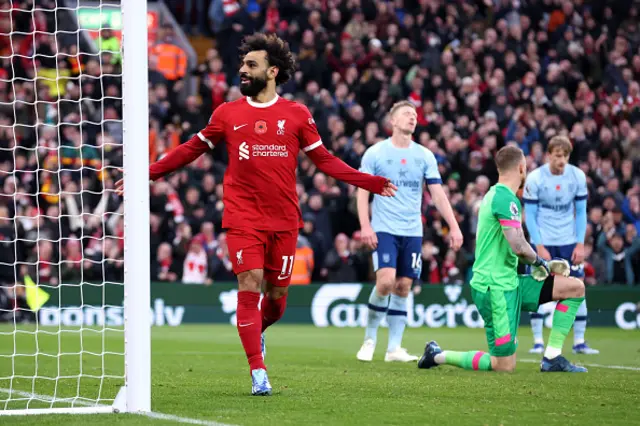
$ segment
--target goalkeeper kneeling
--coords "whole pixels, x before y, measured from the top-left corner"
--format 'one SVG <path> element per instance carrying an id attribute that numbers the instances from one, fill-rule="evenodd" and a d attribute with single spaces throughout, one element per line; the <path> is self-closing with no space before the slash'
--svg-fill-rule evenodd
<path id="1" fill-rule="evenodd" d="M 539 257 L 526 240 L 522 227 L 521 206 L 516 193 L 522 186 L 526 177 L 526 162 L 521 149 L 507 145 L 495 155 L 500 181 L 488 191 L 483 200 L 479 212 L 475 259 L 471 283 L 473 299 L 484 321 L 489 354 L 479 351 L 462 352 L 444 351 L 433 341 L 427 343 L 424 354 L 418 362 L 418 368 L 431 368 L 441 364 L 448 364 L 470 370 L 495 371 L 514 371 L 516 364 L 517 334 L 522 311 L 529 312 L 537 310 L 539 305 L 552 301 L 558 301 L 554 315 L 551 333 L 541 364 L 541 372 L 587 372 L 586 368 L 572 364 L 561 354 L 564 341 L 573 325 L 578 308 L 584 299 L 585 291 L 583 282 L 569 276 L 570 270 L 568 262 L 561 260 L 547 261 Z M 532 275 L 517 275 L 518 261 L 532 266 Z"/>

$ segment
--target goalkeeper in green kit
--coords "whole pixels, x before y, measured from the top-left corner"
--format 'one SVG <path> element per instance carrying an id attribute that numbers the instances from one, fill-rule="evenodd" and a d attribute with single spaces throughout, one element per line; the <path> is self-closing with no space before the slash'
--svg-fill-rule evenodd
<path id="1" fill-rule="evenodd" d="M 462 352 L 443 351 L 434 340 L 427 344 L 423 355 L 418 362 L 418 368 L 430 368 L 443 364 L 454 365 L 468 370 L 497 371 L 514 371 L 516 364 L 517 334 L 521 312 L 536 312 L 539 305 L 551 301 L 559 301 L 553 317 L 553 324 L 547 349 L 541 363 L 541 372 L 587 372 L 585 368 L 570 363 L 561 353 L 564 342 L 574 322 L 578 308 L 584 299 L 585 291 L 584 284 L 578 279 L 569 277 L 569 264 L 563 260 L 547 261 L 539 257 L 527 241 L 522 228 L 521 205 L 516 193 L 524 184 L 526 176 L 526 161 L 522 151 L 515 146 L 506 146 L 498 151 L 496 158 L 499 180 L 484 197 L 479 212 L 475 257 L 471 286 L 473 300 L 484 321 L 489 354 L 479 351 Z M 532 275 L 517 275 L 518 261 L 532 266 Z"/>

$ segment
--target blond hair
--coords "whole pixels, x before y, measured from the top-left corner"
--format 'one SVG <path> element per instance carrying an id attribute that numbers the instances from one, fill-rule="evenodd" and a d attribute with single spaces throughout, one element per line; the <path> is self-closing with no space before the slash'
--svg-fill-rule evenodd
<path id="1" fill-rule="evenodd" d="M 565 136 L 558 135 L 551 138 L 546 151 L 550 154 L 556 149 L 560 149 L 567 155 L 571 154 L 573 148 L 571 143 L 569 139 Z"/>
<path id="2" fill-rule="evenodd" d="M 413 110 L 417 110 L 416 109 L 415 105 L 411 102 L 407 100 L 401 100 L 403 101 L 396 102 L 391 108 L 389 113 L 391 117 L 392 116 L 401 108 L 405 107 L 409 107 L 413 109 Z"/>

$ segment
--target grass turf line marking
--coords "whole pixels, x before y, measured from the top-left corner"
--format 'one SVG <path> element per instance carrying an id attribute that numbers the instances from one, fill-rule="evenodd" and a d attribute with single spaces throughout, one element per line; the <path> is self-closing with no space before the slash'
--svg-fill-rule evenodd
<path id="1" fill-rule="evenodd" d="M 0 388 L 0 393 L 5 393 L 11 395 L 15 394 L 35 401 L 48 402 L 54 402 L 71 403 L 77 405 L 88 407 L 106 407 L 105 405 L 101 404 L 90 403 L 86 401 L 82 400 L 77 400 L 73 397 L 65 398 L 55 398 L 51 396 L 38 394 L 17 390 L 13 390 L 6 388 Z"/>
<path id="2" fill-rule="evenodd" d="M 142 413 L 130 413 L 154 419 L 174 421 L 178 423 L 199 425 L 206 426 L 234 426 L 234 425 L 205 420 L 202 420 L 155 412 L 146 412 Z M 15 394 L 27 398 L 31 398 L 34 400 L 49 402 L 71 402 L 72 398 L 54 398 L 51 396 L 31 393 L 18 390 L 13 390 L 6 388 L 0 388 L 0 393 L 5 393 L 10 395 Z M 82 400 L 75 400 L 74 404 L 89 407 L 106 407 L 105 405 L 92 403 Z"/>
<path id="3" fill-rule="evenodd" d="M 154 419 L 174 421 L 180 423 L 200 425 L 207 426 L 232 426 L 234 425 L 220 423 L 212 421 L 202 420 L 195 419 L 166 414 L 154 412 L 149 412 L 145 413 L 138 413 L 140 415 Z"/>
<path id="4" fill-rule="evenodd" d="M 640 371 L 640 367 L 625 366 L 613 365 L 606 365 L 590 363 L 577 363 L 578 365 L 582 365 L 588 367 L 602 368 L 609 369 L 621 370 L 636 371 Z M 540 360 L 528 359 L 522 359 L 518 361 L 529 363 L 540 363 Z"/>

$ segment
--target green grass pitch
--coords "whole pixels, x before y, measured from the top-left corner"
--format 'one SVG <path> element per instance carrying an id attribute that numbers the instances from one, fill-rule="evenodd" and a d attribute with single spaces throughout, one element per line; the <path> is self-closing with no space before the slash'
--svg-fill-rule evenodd
<path id="1" fill-rule="evenodd" d="M 316 328 L 309 326 L 274 325 L 267 333 L 267 363 L 274 392 L 271 398 L 251 397 L 248 369 L 235 328 L 227 325 L 191 325 L 174 328 L 154 328 L 152 332 L 152 407 L 154 411 L 196 419 L 239 425 L 396 425 L 451 424 L 455 425 L 640 424 L 640 332 L 592 328 L 587 331 L 588 341 L 602 353 L 596 356 L 576 356 L 567 352 L 569 358 L 583 364 L 599 364 L 586 374 L 541 374 L 535 361 L 538 357 L 527 353 L 531 340 L 529 327 L 520 330 L 519 364 L 515 374 L 480 373 L 442 367 L 431 370 L 418 370 L 415 364 L 384 363 L 387 329 L 381 329 L 375 360 L 371 363 L 360 363 L 354 358 L 363 338 L 363 329 Z M 60 345 L 68 355 L 59 358 L 38 356 L 38 374 L 44 376 L 66 375 L 73 376 L 79 374 L 79 349 L 99 353 L 104 350 L 121 353 L 123 344 L 121 332 L 109 332 L 103 341 L 99 332 L 63 333 L 59 340 L 57 335 L 38 335 L 39 352 L 56 354 Z M 113 398 L 120 382 L 117 378 L 105 380 L 100 390 L 100 379 L 62 379 L 58 386 L 47 380 L 14 380 L 13 389 L 46 395 L 75 396 L 79 385 L 81 396 Z M 403 343 L 412 353 L 420 354 L 427 339 L 436 339 L 444 349 L 470 350 L 486 348 L 483 331 L 478 329 L 422 329 L 407 329 Z M 0 417 L 0 425 L 157 425 L 178 423 L 132 415 L 109 415 Z M 82 361 L 83 374 L 122 374 L 122 356 L 106 356 L 104 368 L 101 357 L 84 354 Z M 13 372 L 31 377 L 35 371 L 35 357 L 0 357 L 0 376 L 5 377 Z M 18 353 L 35 353 L 36 338 L 27 332 L 16 336 Z M 0 356 L 13 353 L 13 336 L 0 333 Z M 24 408 L 25 402 L 11 402 L 8 408 Z M 9 388 L 9 380 L 0 380 L 0 388 Z M 637 370 L 618 369 L 614 366 L 629 366 Z M 0 332 L 10 331 L 13 327 L 4 325 Z"/>

